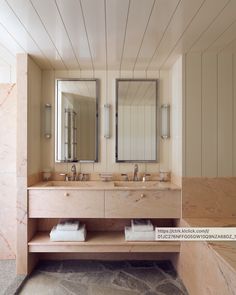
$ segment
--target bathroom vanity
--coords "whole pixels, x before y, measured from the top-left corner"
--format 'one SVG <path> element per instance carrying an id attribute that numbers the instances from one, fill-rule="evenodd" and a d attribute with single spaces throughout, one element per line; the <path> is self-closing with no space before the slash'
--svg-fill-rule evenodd
<path id="1" fill-rule="evenodd" d="M 29 274 L 40 259 L 169 259 L 180 252 L 180 242 L 139 241 L 126 241 L 124 230 L 134 218 L 150 218 L 154 226 L 175 226 L 181 217 L 181 188 L 173 183 L 158 181 L 160 168 L 171 167 L 167 159 L 171 141 L 161 139 L 159 110 L 163 99 L 158 98 L 159 82 L 155 73 L 148 79 L 118 79 L 117 75 L 112 76 L 106 92 L 104 72 L 97 72 L 95 77 L 89 73 L 73 73 L 73 78 L 66 73 L 45 72 L 41 83 L 41 73 L 29 56 L 21 55 L 18 61 L 22 72 L 17 74 L 19 78 L 18 88 L 22 90 L 18 100 L 18 160 L 17 235 L 17 273 L 22 274 Z M 50 242 L 49 233 L 62 217 L 78 219 L 86 225 L 88 234 L 85 242 Z M 71 173 L 70 177 L 76 181 L 61 181 L 62 177 L 51 177 L 49 181 L 43 181 L 43 174 Z M 102 182 L 98 175 L 104 172 L 112 172 L 114 181 Z M 74 164 L 80 174 L 89 174 L 89 181 L 77 181 L 75 169 L 70 170 Z M 138 167 L 139 179 L 131 176 L 135 163 Z M 177 175 L 174 170 L 171 177 L 176 184 Z M 125 181 L 123 173 L 128 173 L 129 181 Z M 45 130 L 40 126 L 45 125 Z M 37 84 L 39 89 L 34 88 Z M 144 176 L 145 182 L 141 181 Z"/>
<path id="2" fill-rule="evenodd" d="M 150 218 L 154 220 L 154 224 L 159 225 L 158 220 L 162 220 L 162 224 L 170 225 L 171 220 L 179 219 L 181 215 L 181 192 L 179 187 L 171 183 L 162 183 L 157 181 L 137 182 L 124 182 L 120 181 L 110 182 L 95 181 L 79 182 L 48 181 L 50 182 L 41 182 L 28 188 L 28 211 L 29 221 L 34 224 L 33 229 L 29 237 L 28 246 L 29 253 L 67 253 L 71 252 L 76 253 L 141 253 L 178 253 L 180 250 L 180 242 L 160 242 L 156 241 L 140 242 L 125 241 L 124 232 L 124 224 L 127 224 L 133 218 Z M 49 236 L 49 230 L 59 218 L 77 218 L 89 224 L 88 234 L 85 242 L 51 242 Z"/>

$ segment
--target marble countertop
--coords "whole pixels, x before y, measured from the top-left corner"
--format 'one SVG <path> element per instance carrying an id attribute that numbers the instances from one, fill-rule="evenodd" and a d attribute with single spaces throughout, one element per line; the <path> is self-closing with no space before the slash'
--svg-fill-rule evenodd
<path id="1" fill-rule="evenodd" d="M 49 190 L 50 189 L 63 190 L 67 189 L 74 190 L 122 190 L 152 190 L 150 191 L 157 190 L 164 191 L 169 190 L 173 191 L 182 189 L 180 187 L 170 182 L 150 181 L 142 182 L 138 182 L 126 181 L 128 182 L 120 181 L 108 181 L 106 182 L 100 181 L 49 181 L 47 182 L 41 182 L 28 187 L 28 190 L 41 189 Z"/>
<path id="2" fill-rule="evenodd" d="M 210 247 L 214 250 L 223 263 L 227 263 L 227 264 L 236 275 L 236 241 L 220 241 L 218 242 L 207 242 Z M 189 226 L 196 227 L 236 227 L 236 218 L 184 218 L 184 220 Z"/>

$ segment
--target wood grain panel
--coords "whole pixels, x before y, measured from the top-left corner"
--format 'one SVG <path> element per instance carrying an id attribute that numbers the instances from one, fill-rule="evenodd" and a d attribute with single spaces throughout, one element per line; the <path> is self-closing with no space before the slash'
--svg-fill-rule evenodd
<path id="1" fill-rule="evenodd" d="M 105 217 L 108 218 L 179 218 L 181 215 L 181 195 L 180 191 L 154 191 L 150 192 L 140 190 L 136 191 L 105 191 Z"/>
<path id="2" fill-rule="evenodd" d="M 82 218 L 91 217 L 95 218 L 104 217 L 104 192 L 102 191 L 97 192 L 93 191 L 84 191 L 62 190 L 58 191 L 52 190 L 29 190 L 29 217 L 32 218 L 46 217 L 73 218 Z"/>

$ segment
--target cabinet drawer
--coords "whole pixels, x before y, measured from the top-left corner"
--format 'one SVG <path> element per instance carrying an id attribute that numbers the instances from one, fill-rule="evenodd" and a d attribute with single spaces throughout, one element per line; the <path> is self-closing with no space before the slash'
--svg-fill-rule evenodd
<path id="1" fill-rule="evenodd" d="M 99 218 L 104 217 L 104 191 L 91 191 L 61 190 L 42 190 L 29 190 L 29 217 L 40 218 L 48 217 L 53 218 L 53 217 L 62 218 Z"/>
<path id="2" fill-rule="evenodd" d="M 180 218 L 181 214 L 181 192 L 176 190 L 177 191 L 143 191 L 141 190 L 135 191 L 129 190 L 131 191 L 105 191 L 105 217 L 108 218 Z"/>

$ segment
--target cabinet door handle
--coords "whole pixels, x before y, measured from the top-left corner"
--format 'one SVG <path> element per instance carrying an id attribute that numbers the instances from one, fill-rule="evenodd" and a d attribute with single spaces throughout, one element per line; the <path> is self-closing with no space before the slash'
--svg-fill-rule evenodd
<path id="1" fill-rule="evenodd" d="M 145 194 L 141 194 L 141 198 L 144 198 L 145 196 Z"/>
<path id="2" fill-rule="evenodd" d="M 66 197 L 70 196 L 71 195 L 67 192 L 65 192 L 64 195 Z"/>

